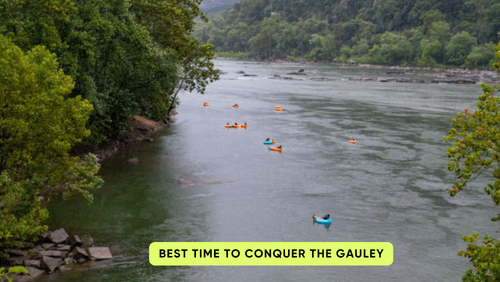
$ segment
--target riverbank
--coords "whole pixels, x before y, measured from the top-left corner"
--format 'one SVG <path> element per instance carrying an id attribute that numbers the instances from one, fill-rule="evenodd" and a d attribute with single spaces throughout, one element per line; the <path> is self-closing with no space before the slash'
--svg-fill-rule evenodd
<path id="1" fill-rule="evenodd" d="M 85 155 L 89 153 L 95 154 L 98 158 L 101 161 L 115 154 L 121 150 L 127 147 L 140 142 L 152 142 L 155 137 L 169 126 L 170 123 L 175 122 L 174 117 L 177 113 L 174 109 L 167 120 L 159 122 L 150 120 L 138 115 L 131 117 L 127 123 L 130 127 L 130 131 L 113 139 L 111 139 L 98 145 L 98 147 L 82 145 L 77 146 L 71 151 L 71 155 L 83 157 Z"/>
<path id="2" fill-rule="evenodd" d="M 349 68 L 375 70 L 379 70 L 376 75 L 364 77 L 349 77 L 348 79 L 354 81 L 389 82 L 412 83 L 442 83 L 465 84 L 479 84 L 483 82 L 490 84 L 500 84 L 500 73 L 496 71 L 463 69 L 457 68 L 442 68 L 399 66 L 390 66 L 366 64 L 361 64 L 354 62 L 347 63 L 334 61 L 308 61 L 304 59 L 284 60 L 271 60 L 243 59 L 235 58 L 219 57 L 216 59 L 229 60 L 252 61 L 261 64 L 272 64 L 270 63 L 305 65 L 328 65 L 346 69 Z M 325 80 L 330 80 L 329 78 L 315 77 L 303 77 L 307 79 L 320 81 Z M 307 69 L 299 75 L 307 75 Z M 300 73 L 290 73 L 290 75 L 296 75 Z M 288 77 L 280 77 L 284 79 L 291 79 Z M 275 80 L 277 77 L 273 77 Z"/>

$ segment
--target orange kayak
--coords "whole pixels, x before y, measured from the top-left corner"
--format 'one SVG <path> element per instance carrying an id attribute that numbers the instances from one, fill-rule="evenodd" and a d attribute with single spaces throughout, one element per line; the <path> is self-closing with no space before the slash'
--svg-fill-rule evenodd
<path id="1" fill-rule="evenodd" d="M 243 124 L 239 127 L 243 128 L 247 128 L 247 125 Z"/>
<path id="2" fill-rule="evenodd" d="M 239 106 L 236 104 L 231 107 L 235 108 L 238 108 Z"/>
<path id="3" fill-rule="evenodd" d="M 208 103 L 204 103 L 203 105 L 204 107 L 208 107 L 210 105 Z"/>
<path id="4" fill-rule="evenodd" d="M 282 150 L 282 148 L 274 147 L 269 148 L 270 150 L 275 151 L 281 152 Z"/>
<path id="5" fill-rule="evenodd" d="M 357 140 L 348 140 L 348 143 L 355 144 L 357 144 Z"/>

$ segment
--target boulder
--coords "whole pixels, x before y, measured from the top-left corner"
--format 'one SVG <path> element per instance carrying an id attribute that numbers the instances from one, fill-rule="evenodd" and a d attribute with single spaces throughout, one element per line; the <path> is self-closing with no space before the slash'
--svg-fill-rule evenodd
<path id="1" fill-rule="evenodd" d="M 87 234 L 80 237 L 80 238 L 82 242 L 82 247 L 86 249 L 93 246 L 94 242 L 93 238 Z"/>
<path id="2" fill-rule="evenodd" d="M 64 259 L 64 263 L 67 264 L 76 264 L 77 262 L 74 258 L 68 257 Z"/>
<path id="3" fill-rule="evenodd" d="M 22 265 L 24 264 L 24 260 L 28 258 L 26 257 L 12 257 L 9 259 L 9 263 L 11 266 Z"/>
<path id="4" fill-rule="evenodd" d="M 88 259 L 89 256 L 86 250 L 80 247 L 76 247 L 73 251 L 73 255 L 77 260 L 81 258 Z"/>
<path id="5" fill-rule="evenodd" d="M 70 237 L 70 242 L 71 246 L 82 246 L 82 242 L 79 236 L 78 235 L 74 235 Z"/>
<path id="6" fill-rule="evenodd" d="M 66 231 L 62 228 L 49 233 L 49 239 L 54 243 L 60 244 L 64 242 L 69 239 L 69 236 Z"/>
<path id="7" fill-rule="evenodd" d="M 54 250 L 45 250 L 47 251 L 42 251 L 38 253 L 43 256 L 54 257 L 63 257 L 63 253 L 62 251 Z"/>
<path id="8" fill-rule="evenodd" d="M 57 245 L 54 243 L 43 243 L 42 245 L 43 249 L 48 250 L 53 248 Z"/>
<path id="9" fill-rule="evenodd" d="M 5 249 L 7 250 L 3 250 L 7 253 L 12 256 L 28 256 L 28 255 L 27 251 L 20 250 L 16 249 Z"/>
<path id="10" fill-rule="evenodd" d="M 29 275 L 31 279 L 35 278 L 45 273 L 45 271 L 35 267 L 29 266 L 26 267 L 26 268 L 28 271 Z"/>
<path id="11" fill-rule="evenodd" d="M 61 245 L 57 245 L 56 248 L 57 250 L 62 251 L 70 251 L 71 249 L 71 245 L 59 244 Z"/>
<path id="12" fill-rule="evenodd" d="M 30 267 L 41 268 L 41 260 L 35 260 L 29 259 L 31 260 L 26 260 L 25 259 L 24 264 L 26 267 Z"/>
<path id="13" fill-rule="evenodd" d="M 62 263 L 62 259 L 60 258 L 55 258 L 47 256 L 43 256 L 42 259 L 41 263 L 43 268 L 46 269 L 49 274 L 54 272 L 61 264 Z"/>
<path id="14" fill-rule="evenodd" d="M 92 247 L 88 249 L 91 259 L 94 260 L 112 259 L 113 257 L 108 247 Z"/>

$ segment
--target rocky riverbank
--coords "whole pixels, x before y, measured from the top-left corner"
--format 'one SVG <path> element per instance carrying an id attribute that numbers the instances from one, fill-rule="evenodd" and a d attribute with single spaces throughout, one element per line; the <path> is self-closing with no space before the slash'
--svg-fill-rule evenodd
<path id="1" fill-rule="evenodd" d="M 153 121 L 137 115 L 134 116 L 129 119 L 128 124 L 131 130 L 122 135 L 101 144 L 97 147 L 81 145 L 77 146 L 72 150 L 71 154 L 82 157 L 83 156 L 90 152 L 96 155 L 100 161 L 115 154 L 119 151 L 131 145 L 141 142 L 152 142 L 154 138 L 161 132 L 168 127 L 169 124 L 175 121 L 174 117 L 178 112 L 173 111 L 167 120 L 161 122 Z"/>
<path id="2" fill-rule="evenodd" d="M 500 84 L 500 73 L 496 71 L 467 69 L 447 68 L 413 67 L 393 66 L 389 66 L 365 64 L 359 64 L 355 62 L 348 63 L 332 61 L 322 61 L 316 62 L 304 60 L 265 60 L 247 59 L 262 64 L 278 63 L 283 64 L 294 64 L 303 69 L 305 65 L 329 65 L 341 68 L 355 68 L 371 70 L 377 70 L 376 75 L 365 77 L 349 77 L 348 79 L 352 81 L 387 82 L 412 83 L 441 83 L 464 84 L 478 84 L 484 82 L 488 84 Z M 288 75 L 303 76 L 299 79 L 288 77 L 269 77 L 272 79 L 278 79 L 301 80 L 305 79 L 319 81 L 339 80 L 335 79 L 322 77 L 309 77 L 306 68 L 305 72 L 296 72 L 288 73 Z M 238 60 L 236 59 L 225 58 L 225 59 Z"/>
<path id="3" fill-rule="evenodd" d="M 8 274 L 12 279 L 13 282 L 22 282 L 29 281 L 43 275 L 67 271 L 71 269 L 71 265 L 84 263 L 88 261 L 111 259 L 113 257 L 108 247 L 94 246 L 93 238 L 88 235 L 79 236 L 77 235 L 70 235 L 62 228 L 42 235 L 37 244 L 29 243 L 24 243 L 25 247 L 21 249 L 6 249 L 0 250 L 0 265 L 6 267 L 2 276 L 0 273 L 0 282 L 8 281 L 7 278 L 1 278 L 8 272 L 9 268 L 17 266 L 24 266 L 28 271 L 28 273 Z"/>

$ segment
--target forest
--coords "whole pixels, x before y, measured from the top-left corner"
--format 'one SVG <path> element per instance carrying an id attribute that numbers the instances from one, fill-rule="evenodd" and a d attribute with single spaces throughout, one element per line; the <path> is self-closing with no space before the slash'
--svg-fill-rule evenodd
<path id="1" fill-rule="evenodd" d="M 218 55 L 240 56 L 264 59 L 293 59 L 300 58 L 317 61 L 335 61 L 390 65 L 430 67 L 456 67 L 490 69 L 492 60 L 495 60 L 493 47 L 498 43 L 500 27 L 500 2 L 493 0 L 341 0 L 324 1 L 288 0 L 243 0 L 220 13 L 208 14 L 210 22 L 197 21 L 193 36 L 204 42 L 212 43 Z"/>
<path id="2" fill-rule="evenodd" d="M 200 44 L 199 40 L 191 37 L 196 17 L 206 19 L 199 6 L 202 0 L 161 0 L 157 1 L 139 0 L 90 1 L 76 0 L 14 0 L 0 2 L 0 247 L 19 247 L 29 241 L 35 241 L 48 229 L 44 223 L 49 216 L 47 208 L 51 201 L 69 198 L 74 195 L 83 195 L 90 203 L 93 190 L 99 188 L 103 182 L 99 175 L 99 159 L 90 153 L 81 159 L 69 153 L 78 144 L 95 147 L 102 143 L 119 137 L 130 129 L 128 121 L 134 114 L 159 121 L 166 120 L 172 110 L 179 102 L 178 93 L 182 91 L 196 91 L 203 93 L 207 84 L 219 78 L 211 60 L 214 54 L 211 44 Z"/>

